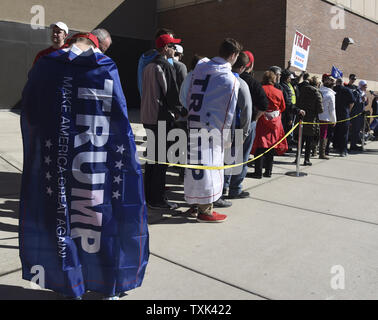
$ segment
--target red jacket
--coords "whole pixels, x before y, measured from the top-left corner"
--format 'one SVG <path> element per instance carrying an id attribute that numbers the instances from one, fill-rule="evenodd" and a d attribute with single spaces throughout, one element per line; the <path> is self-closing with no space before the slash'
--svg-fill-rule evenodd
<path id="1" fill-rule="evenodd" d="M 276 88 L 272 85 L 263 85 L 263 88 L 265 92 L 269 102 L 268 106 L 267 111 L 268 112 L 279 110 L 281 114 L 285 111 L 286 107 L 284 98 L 283 93 L 282 91 Z"/>
<path id="2" fill-rule="evenodd" d="M 48 55 L 53 52 L 68 47 L 67 43 L 66 45 L 65 43 L 63 46 L 57 49 L 56 49 L 51 46 L 50 47 L 39 52 L 36 56 L 34 60 L 33 65 L 34 66 L 37 61 L 42 57 Z"/>
<path id="3" fill-rule="evenodd" d="M 286 108 L 284 97 L 282 91 L 276 88 L 272 85 L 264 85 L 263 88 L 265 92 L 269 102 L 268 107 L 266 112 L 280 111 L 279 116 L 271 120 L 268 120 L 265 115 L 261 116 L 258 121 L 256 129 L 256 136 L 251 153 L 255 154 L 257 150 L 261 148 L 265 149 L 269 149 L 285 136 L 285 133 L 282 124 L 281 118 L 281 114 Z M 284 154 L 288 150 L 288 145 L 286 139 L 285 139 L 275 148 L 278 155 Z"/>

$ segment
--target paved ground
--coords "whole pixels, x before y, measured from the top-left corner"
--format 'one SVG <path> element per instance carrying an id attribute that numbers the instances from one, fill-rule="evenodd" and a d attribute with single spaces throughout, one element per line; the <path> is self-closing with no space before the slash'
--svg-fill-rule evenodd
<path id="1" fill-rule="evenodd" d="M 178 201 L 183 206 L 175 215 L 149 211 L 150 250 L 151 254 L 143 286 L 128 293 L 123 299 L 127 300 L 134 299 L 190 299 L 250 300 L 261 299 L 378 299 L 378 142 L 370 142 L 365 153 L 351 155 L 347 158 L 332 157 L 330 161 L 313 159 L 313 167 L 304 169 L 308 177 L 298 178 L 286 176 L 286 172 L 295 169 L 290 156 L 276 158 L 273 178 L 260 180 L 246 179 L 244 189 L 251 192 L 251 197 L 244 200 L 234 200 L 232 208 L 218 211 L 230 215 L 226 223 L 214 225 L 200 224 L 180 213 L 188 208 L 183 200 L 183 186 L 178 184 L 177 173 L 172 169 L 169 174 L 170 198 Z M 22 164 L 22 143 L 19 128 L 19 115 L 0 110 L 0 299 L 56 299 L 57 295 L 49 291 L 31 289 L 30 284 L 21 278 L 17 233 L 19 194 Z M 130 112 L 134 131 L 138 135 L 143 133 L 134 112 Z M 343 270 L 345 274 L 345 289 L 332 289 L 332 283 L 341 284 Z M 87 299 L 99 298 L 94 294 L 88 294 Z M 337 269 L 331 270 L 335 266 L 342 266 Z"/>

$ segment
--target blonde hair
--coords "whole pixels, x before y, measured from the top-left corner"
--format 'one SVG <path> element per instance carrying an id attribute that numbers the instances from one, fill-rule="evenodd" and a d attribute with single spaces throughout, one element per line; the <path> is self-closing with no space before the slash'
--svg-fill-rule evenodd
<path id="1" fill-rule="evenodd" d="M 263 76 L 262 85 L 274 85 L 276 81 L 276 76 L 274 72 L 272 71 L 266 71 Z"/>
<path id="2" fill-rule="evenodd" d="M 321 82 L 320 81 L 319 77 L 315 76 L 312 76 L 309 81 L 310 85 L 317 87 L 319 87 Z"/>

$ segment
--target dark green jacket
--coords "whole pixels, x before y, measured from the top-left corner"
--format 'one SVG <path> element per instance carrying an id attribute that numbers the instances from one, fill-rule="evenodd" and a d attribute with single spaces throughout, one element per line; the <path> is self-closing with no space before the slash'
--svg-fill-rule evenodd
<path id="1" fill-rule="evenodd" d="M 304 118 L 304 122 L 308 122 L 315 123 L 319 122 L 318 119 L 318 114 L 321 114 L 323 111 L 322 96 L 320 92 L 317 88 L 313 86 L 307 83 L 302 86 L 299 98 L 297 102 L 297 107 L 307 112 Z M 303 134 L 305 136 L 315 136 L 317 131 L 317 125 L 304 125 Z"/>

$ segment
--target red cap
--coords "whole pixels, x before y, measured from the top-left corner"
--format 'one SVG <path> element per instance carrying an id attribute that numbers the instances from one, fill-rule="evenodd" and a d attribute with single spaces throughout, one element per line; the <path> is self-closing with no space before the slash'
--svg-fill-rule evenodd
<path id="1" fill-rule="evenodd" d="M 156 48 L 158 49 L 162 48 L 166 45 L 171 44 L 177 44 L 181 43 L 181 39 L 176 39 L 172 37 L 172 36 L 168 34 L 163 34 L 165 35 L 162 35 L 158 38 L 156 40 Z"/>
<path id="2" fill-rule="evenodd" d="M 332 74 L 330 74 L 326 73 L 322 75 L 322 81 L 323 83 L 326 79 L 330 78 L 329 79 L 335 80 L 332 76 Z"/>
<path id="3" fill-rule="evenodd" d="M 254 62 L 254 54 L 253 56 L 252 52 L 248 51 L 243 51 L 243 53 L 245 53 L 248 57 L 250 62 L 248 63 L 246 67 L 248 68 L 251 67 L 251 66 Z"/>
<path id="4" fill-rule="evenodd" d="M 86 38 L 92 41 L 94 45 L 98 48 L 99 48 L 99 42 L 97 37 L 91 33 L 76 33 L 78 34 L 74 34 L 70 39 L 67 40 L 68 45 L 73 40 L 77 38 Z"/>

